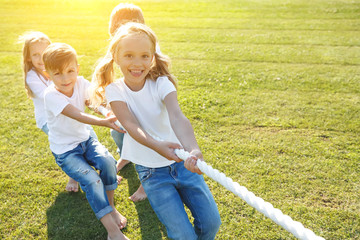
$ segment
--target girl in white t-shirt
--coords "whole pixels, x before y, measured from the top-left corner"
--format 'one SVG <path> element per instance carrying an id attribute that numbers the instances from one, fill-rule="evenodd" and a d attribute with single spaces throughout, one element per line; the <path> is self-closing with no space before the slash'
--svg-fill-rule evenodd
<path id="1" fill-rule="evenodd" d="M 42 58 L 42 54 L 46 48 L 51 42 L 48 36 L 41 32 L 33 31 L 32 32 L 28 32 L 18 38 L 23 44 L 23 55 L 22 64 L 24 73 L 25 85 L 26 92 L 29 98 L 33 99 L 35 118 L 37 127 L 41 130 L 48 135 L 49 129 L 48 130 L 47 120 L 44 103 L 44 93 L 47 87 L 52 83 L 44 73 L 44 64 Z M 66 190 L 70 192 L 78 192 L 78 183 L 74 179 L 70 178 L 66 186 Z M 96 135 L 92 130 L 92 134 Z"/>
<path id="2" fill-rule="evenodd" d="M 196 164 L 197 159 L 204 159 L 195 138 L 193 129 L 190 122 L 183 114 L 178 104 L 175 79 L 168 70 L 169 61 L 167 57 L 155 51 L 157 39 L 155 35 L 149 27 L 138 23 L 128 23 L 121 26 L 111 41 L 105 58 L 96 68 L 93 79 L 93 85 L 92 101 L 95 106 L 105 101 L 109 102 L 112 110 L 127 132 L 125 136 L 122 157 L 135 163 L 140 180 L 152 207 L 160 220 L 166 227 L 168 236 L 173 239 L 214 239 L 221 222 L 215 201 Z M 174 149 L 183 148 L 191 153 L 192 157 L 183 162 L 174 154 Z M 114 83 L 113 75 L 114 61 L 120 68 L 124 78 Z M 184 204 L 189 208 L 194 218 L 194 227 L 190 222 L 187 214 L 184 208 Z"/>

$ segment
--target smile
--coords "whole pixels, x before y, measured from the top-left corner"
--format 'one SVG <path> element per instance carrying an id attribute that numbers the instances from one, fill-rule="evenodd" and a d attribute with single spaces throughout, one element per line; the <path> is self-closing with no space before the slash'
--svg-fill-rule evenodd
<path id="1" fill-rule="evenodd" d="M 131 74 L 132 75 L 136 77 L 141 76 L 144 71 L 142 70 L 129 70 L 129 71 Z"/>

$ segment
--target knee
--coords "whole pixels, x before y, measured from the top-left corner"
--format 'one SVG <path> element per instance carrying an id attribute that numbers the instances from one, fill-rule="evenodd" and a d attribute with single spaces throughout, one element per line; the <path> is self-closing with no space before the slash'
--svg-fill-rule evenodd
<path id="1" fill-rule="evenodd" d="M 197 226 L 195 226 L 196 230 L 196 232 L 201 233 L 198 235 L 214 236 L 214 238 L 216 234 L 219 230 L 221 223 L 220 215 L 218 214 L 214 214 L 211 218 L 207 218 L 206 220 L 201 223 L 201 229 L 197 228 Z"/>
<path id="2" fill-rule="evenodd" d="M 98 188 L 103 186 L 103 184 L 102 180 L 98 174 L 96 173 L 94 174 L 92 173 L 87 176 L 87 177 L 82 179 L 80 183 L 82 187 L 82 188 L 93 191 Z"/>
<path id="3" fill-rule="evenodd" d="M 109 158 L 106 158 L 106 160 L 104 160 L 101 167 L 101 171 L 104 171 L 110 173 L 115 172 L 116 175 L 116 160 L 111 157 L 107 157 Z"/>
<path id="4" fill-rule="evenodd" d="M 220 216 L 216 217 L 218 218 L 214 218 L 209 221 L 208 222 L 205 226 L 206 231 L 212 231 L 217 232 L 219 230 L 221 223 L 221 221 Z"/>

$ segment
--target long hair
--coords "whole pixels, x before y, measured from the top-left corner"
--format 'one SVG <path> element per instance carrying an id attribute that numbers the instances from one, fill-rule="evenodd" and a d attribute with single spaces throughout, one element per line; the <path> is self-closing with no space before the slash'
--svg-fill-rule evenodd
<path id="1" fill-rule="evenodd" d="M 30 45 L 34 43 L 43 42 L 50 44 L 51 44 L 51 42 L 48 36 L 41 32 L 35 31 L 30 31 L 32 32 L 27 32 L 20 36 L 19 39 L 19 43 L 23 43 L 22 58 L 22 64 L 24 80 L 25 88 L 27 95 L 30 99 L 34 97 L 34 95 L 30 88 L 26 82 L 27 73 L 34 67 L 31 60 L 30 59 Z M 40 73 L 36 72 L 38 73 L 36 74 L 42 74 Z"/>
<path id="2" fill-rule="evenodd" d="M 148 26 L 139 23 L 129 22 L 119 28 L 110 43 L 106 55 L 99 63 L 96 67 L 93 75 L 92 82 L 92 87 L 90 92 L 90 96 L 91 104 L 95 107 L 106 102 L 105 95 L 105 88 L 114 81 L 114 59 L 118 59 L 118 53 L 121 46 L 121 40 L 132 35 L 143 34 L 148 37 L 151 42 L 151 51 L 154 56 L 154 60 L 151 66 L 148 75 L 144 78 L 149 79 L 156 81 L 157 78 L 161 76 L 167 76 L 169 80 L 173 83 L 175 87 L 177 86 L 176 82 L 176 78 L 171 74 L 169 70 L 170 64 L 170 59 L 166 56 L 160 53 L 155 52 L 157 40 L 156 36 L 152 30 Z"/>

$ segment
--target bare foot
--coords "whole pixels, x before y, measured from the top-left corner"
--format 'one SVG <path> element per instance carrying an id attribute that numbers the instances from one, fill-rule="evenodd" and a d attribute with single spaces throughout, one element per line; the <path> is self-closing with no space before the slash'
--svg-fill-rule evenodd
<path id="1" fill-rule="evenodd" d="M 131 196 L 128 198 L 134 202 L 136 202 L 144 200 L 148 197 L 147 196 L 142 185 L 140 185 L 136 192 Z"/>
<path id="2" fill-rule="evenodd" d="M 117 162 L 116 166 L 117 170 L 118 173 L 123 167 L 127 165 L 130 161 L 122 159 L 119 159 Z"/>
<path id="3" fill-rule="evenodd" d="M 65 189 L 67 190 L 65 191 L 72 192 L 78 192 L 78 182 L 77 182 L 73 179 L 69 177 L 69 180 Z"/>
<path id="4" fill-rule="evenodd" d="M 122 229 L 126 227 L 127 223 L 127 219 L 122 215 L 114 208 L 113 209 L 115 210 L 111 212 L 111 215 L 116 223 L 119 227 L 119 229 Z"/>
<path id="5" fill-rule="evenodd" d="M 123 178 L 122 177 L 122 176 L 117 175 L 117 183 L 120 184 Z"/>

